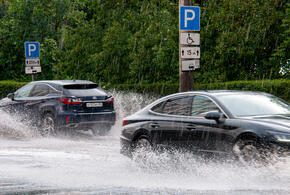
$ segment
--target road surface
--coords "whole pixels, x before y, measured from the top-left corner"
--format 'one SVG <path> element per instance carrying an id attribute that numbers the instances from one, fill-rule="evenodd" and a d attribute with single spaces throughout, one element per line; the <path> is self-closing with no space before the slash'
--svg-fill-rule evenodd
<path id="1" fill-rule="evenodd" d="M 176 154 L 176 158 L 171 159 L 168 155 L 154 156 L 149 164 L 141 164 L 119 154 L 120 147 L 119 140 L 121 118 L 139 109 L 152 100 L 135 94 L 114 94 L 118 98 L 115 105 L 118 112 L 118 121 L 108 136 L 93 136 L 90 131 L 80 131 L 56 137 L 45 138 L 38 135 L 34 130 L 17 121 L 7 114 L 0 112 L 0 194 L 103 194 L 127 194 L 166 194 L 182 195 L 190 194 L 290 194 L 290 160 L 288 159 L 267 167 L 244 167 L 233 161 L 206 161 L 191 154 Z"/>

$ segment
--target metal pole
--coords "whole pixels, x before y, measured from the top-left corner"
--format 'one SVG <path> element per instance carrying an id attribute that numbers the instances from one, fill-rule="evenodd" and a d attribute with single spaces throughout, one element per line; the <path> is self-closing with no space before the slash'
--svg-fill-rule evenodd
<path id="1" fill-rule="evenodd" d="M 190 91 L 194 89 L 194 81 L 193 72 L 182 72 L 181 57 L 181 56 L 180 52 L 181 48 L 179 43 L 179 91 L 181 92 Z M 192 6 L 192 0 L 179 0 L 179 6 Z M 180 30 L 179 32 L 179 38 L 180 36 Z"/>

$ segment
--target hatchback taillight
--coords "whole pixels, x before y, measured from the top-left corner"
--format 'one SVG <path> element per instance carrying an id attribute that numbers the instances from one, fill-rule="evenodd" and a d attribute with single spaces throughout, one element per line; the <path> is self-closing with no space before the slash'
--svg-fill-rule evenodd
<path id="1" fill-rule="evenodd" d="M 65 104 L 70 104 L 74 105 L 78 104 L 82 104 L 82 100 L 79 98 L 60 98 L 60 102 L 64 103 Z"/>
<path id="2" fill-rule="evenodd" d="M 128 120 L 123 120 L 122 126 L 124 126 L 128 124 Z"/>
<path id="3" fill-rule="evenodd" d="M 114 98 L 112 96 L 110 99 L 105 102 L 106 103 L 114 103 Z"/>

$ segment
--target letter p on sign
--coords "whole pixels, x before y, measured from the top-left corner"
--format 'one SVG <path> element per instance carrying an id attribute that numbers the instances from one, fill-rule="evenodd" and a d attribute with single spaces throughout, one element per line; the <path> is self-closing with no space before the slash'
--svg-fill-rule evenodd
<path id="1" fill-rule="evenodd" d="M 190 9 L 186 9 L 185 12 L 185 28 L 189 27 L 188 26 L 188 21 L 190 21 L 194 20 L 195 16 L 195 12 L 194 11 Z"/>
<path id="2" fill-rule="evenodd" d="M 188 30 L 199 31 L 200 29 L 200 7 L 190 6 L 181 6 L 180 9 L 180 30 Z"/>
<path id="3" fill-rule="evenodd" d="M 31 53 L 36 51 L 36 45 L 34 44 L 28 44 L 28 48 L 29 56 L 30 56 L 33 54 Z"/>
<path id="4" fill-rule="evenodd" d="M 28 58 L 38 58 L 40 57 L 39 46 L 39 42 L 25 42 L 25 57 Z"/>

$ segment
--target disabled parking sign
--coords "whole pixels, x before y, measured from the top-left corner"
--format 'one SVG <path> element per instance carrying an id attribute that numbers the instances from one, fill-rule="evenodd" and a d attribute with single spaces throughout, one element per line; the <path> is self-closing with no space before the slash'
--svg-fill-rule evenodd
<path id="1" fill-rule="evenodd" d="M 200 31 L 200 7 L 192 6 L 180 6 L 180 30 L 185 30 Z"/>
<path id="2" fill-rule="evenodd" d="M 40 56 L 39 46 L 39 42 L 25 42 L 25 57 L 28 58 L 39 58 Z"/>

